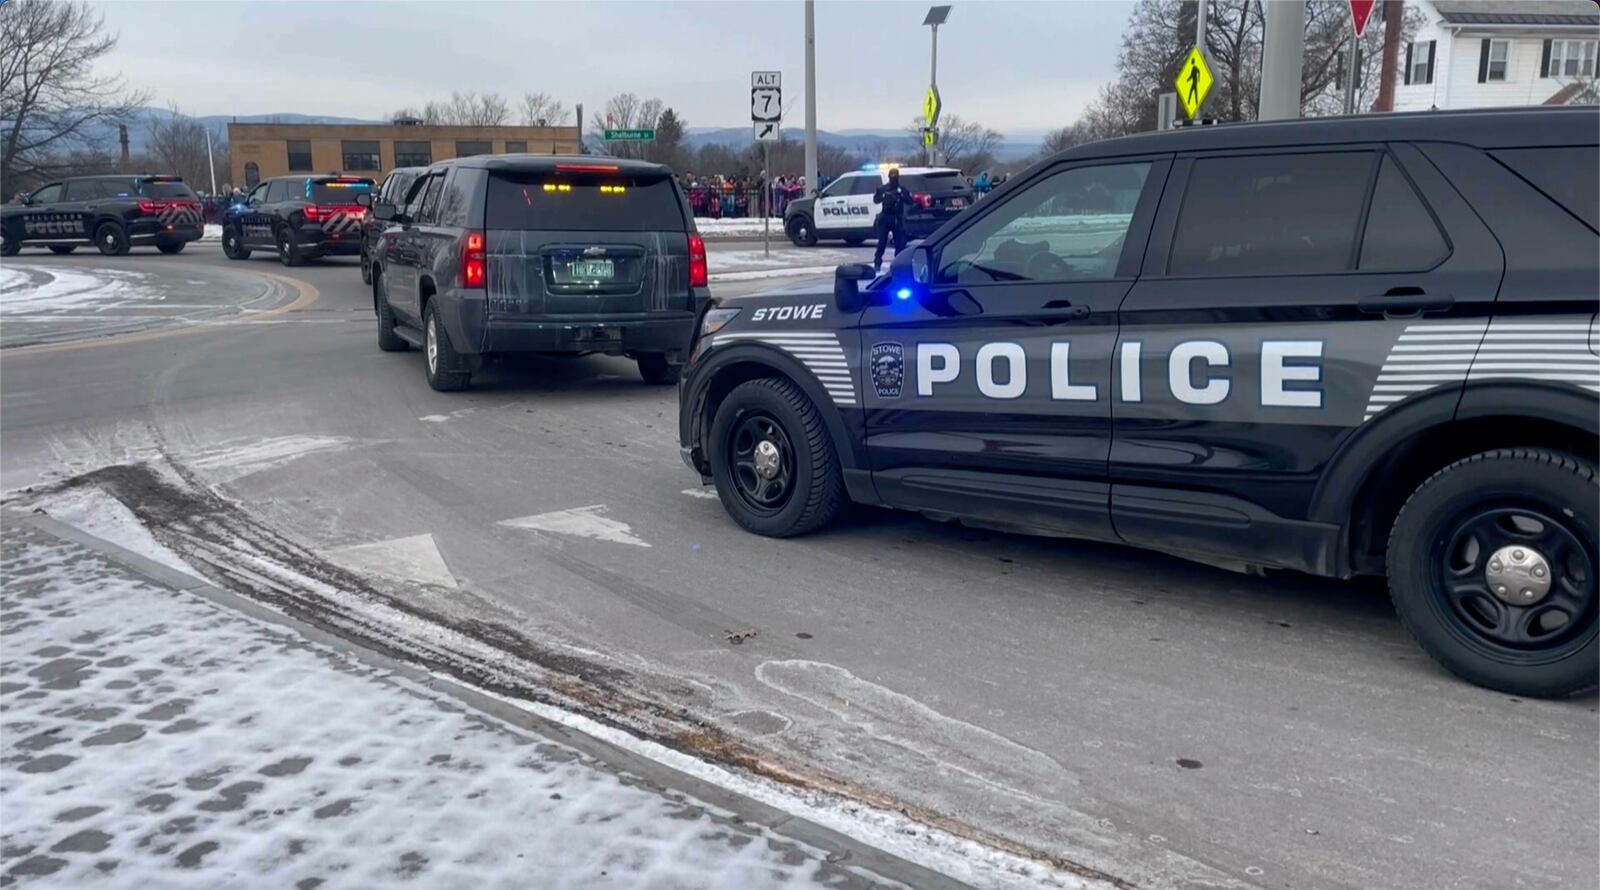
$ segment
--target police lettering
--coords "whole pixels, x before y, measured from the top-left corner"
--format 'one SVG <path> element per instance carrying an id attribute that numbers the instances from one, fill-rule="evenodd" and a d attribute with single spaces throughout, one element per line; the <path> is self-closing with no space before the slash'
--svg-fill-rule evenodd
<path id="1" fill-rule="evenodd" d="M 826 205 L 821 208 L 824 216 L 839 216 L 856 215 L 865 216 L 870 214 L 869 208 L 858 205 Z"/>
<path id="2" fill-rule="evenodd" d="M 827 304 L 814 304 L 803 306 L 765 307 L 756 310 L 752 317 L 752 322 L 822 319 Z"/>
<path id="3" fill-rule="evenodd" d="M 1260 342 L 1260 405 L 1269 407 L 1322 408 L 1322 341 L 1267 341 Z M 1188 405 L 1207 406 L 1223 403 L 1233 391 L 1232 359 L 1228 345 L 1214 340 L 1181 341 L 1170 349 L 1166 362 L 1167 389 L 1177 401 Z M 982 344 L 972 358 L 972 374 L 980 395 L 1001 401 L 1020 398 L 1029 391 L 1027 354 L 1023 346 L 1013 341 Z M 925 342 L 916 346 L 916 395 L 935 396 L 940 386 L 958 381 L 963 372 L 963 356 L 956 344 Z M 1052 401 L 1099 401 L 1100 393 L 1096 383 L 1073 382 L 1071 340 L 1050 342 L 1048 394 Z M 1124 403 L 1144 402 L 1143 344 L 1138 340 L 1120 343 L 1114 363 L 1120 385 L 1117 398 Z M 1079 359 L 1080 379 L 1087 359 Z"/>
<path id="4" fill-rule="evenodd" d="M 31 235 L 82 235 L 85 231 L 82 218 L 75 215 L 62 215 L 58 214 L 44 215 L 34 214 L 24 219 L 24 231 Z"/>

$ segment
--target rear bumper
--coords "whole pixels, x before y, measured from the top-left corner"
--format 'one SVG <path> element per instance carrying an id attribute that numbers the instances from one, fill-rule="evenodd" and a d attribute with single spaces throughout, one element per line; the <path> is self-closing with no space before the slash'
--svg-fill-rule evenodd
<path id="1" fill-rule="evenodd" d="M 530 352 L 560 354 L 598 354 L 619 355 L 662 351 L 682 361 L 687 355 L 697 318 L 693 312 L 652 313 L 647 315 L 548 318 L 536 320 L 487 317 L 475 312 L 478 307 L 464 304 L 461 318 L 464 352 L 489 353 Z"/>
<path id="2" fill-rule="evenodd" d="M 330 234 L 317 225 L 301 225 L 298 230 L 298 238 L 301 250 L 304 254 L 320 256 L 355 256 L 361 252 L 362 234 L 359 229 L 348 233 Z"/>

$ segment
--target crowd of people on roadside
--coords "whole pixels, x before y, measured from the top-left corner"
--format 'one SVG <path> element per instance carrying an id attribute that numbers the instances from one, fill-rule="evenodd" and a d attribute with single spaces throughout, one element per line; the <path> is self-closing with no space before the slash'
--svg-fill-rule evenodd
<path id="1" fill-rule="evenodd" d="M 807 188 L 805 177 L 780 175 L 768 183 L 764 176 L 741 177 L 720 174 L 702 175 L 689 171 L 684 174 L 681 180 L 695 216 L 703 218 L 733 218 L 760 217 L 764 212 L 781 218 L 790 202 L 813 194 L 815 190 Z M 825 187 L 830 178 L 819 173 L 817 189 Z"/>

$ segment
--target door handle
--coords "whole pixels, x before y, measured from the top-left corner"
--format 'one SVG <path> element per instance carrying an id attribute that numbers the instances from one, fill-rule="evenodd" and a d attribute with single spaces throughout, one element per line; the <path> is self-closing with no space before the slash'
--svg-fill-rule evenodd
<path id="1" fill-rule="evenodd" d="M 1069 300 L 1058 299 L 1046 302 L 1041 308 L 1050 314 L 1047 323 L 1057 323 L 1087 318 L 1091 313 L 1089 306 L 1075 305 Z"/>
<path id="2" fill-rule="evenodd" d="M 1419 316 L 1425 313 L 1446 311 L 1454 305 L 1453 295 L 1445 294 L 1427 294 L 1422 289 L 1413 287 L 1396 287 L 1382 294 L 1363 297 L 1358 300 L 1358 308 L 1362 313 L 1381 314 L 1386 318 L 1402 318 Z"/>

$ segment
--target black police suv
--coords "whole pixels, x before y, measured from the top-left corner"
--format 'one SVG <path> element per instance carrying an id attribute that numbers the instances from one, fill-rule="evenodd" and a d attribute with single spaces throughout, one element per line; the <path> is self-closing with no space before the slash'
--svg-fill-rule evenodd
<path id="1" fill-rule="evenodd" d="M 1390 115 L 1194 128 L 1083 145 L 1040 162 L 902 256 L 878 279 L 867 266 L 840 266 L 834 292 L 720 300 L 705 312 L 680 386 L 682 454 L 741 526 L 760 535 L 795 536 L 827 524 L 849 500 L 994 527 L 1131 544 L 1237 566 L 1276 567 L 1335 577 L 1386 574 L 1400 620 L 1431 657 L 1469 681 L 1518 694 L 1559 697 L 1596 686 L 1600 318 L 1597 153 L 1600 113 L 1593 107 Z"/>
<path id="2" fill-rule="evenodd" d="M 388 173 L 368 203 L 385 203 L 401 205 L 415 180 L 426 171 L 427 167 L 402 167 L 394 169 Z M 378 242 L 383 230 L 389 226 L 389 222 L 379 219 L 369 212 L 364 219 L 360 247 L 361 273 L 364 284 L 371 285 L 371 256 L 374 247 Z"/>
<path id="3" fill-rule="evenodd" d="M 15 256 L 22 247 L 45 247 L 55 253 L 66 254 L 92 242 L 105 256 L 126 255 L 132 246 L 152 245 L 165 254 L 181 253 L 187 243 L 202 238 L 204 228 L 201 204 L 197 195 L 177 176 L 141 174 L 74 177 L 46 184 L 18 202 L 0 209 L 0 255 Z"/>
<path id="4" fill-rule="evenodd" d="M 243 203 L 231 205 L 225 211 L 222 223 L 222 248 L 228 258 L 238 260 L 248 259 L 255 249 L 272 249 L 285 266 L 297 266 L 310 259 L 328 256 L 347 256 L 360 254 L 367 207 L 356 200 L 370 193 L 375 183 L 369 178 L 327 175 L 313 176 L 303 175 L 277 177 L 263 181 L 250 192 Z"/>
<path id="5" fill-rule="evenodd" d="M 784 231 L 797 246 L 812 246 L 823 240 L 841 240 L 853 246 L 875 237 L 875 220 L 881 207 L 871 200 L 877 189 L 888 181 L 888 164 L 845 174 L 827 185 L 818 196 L 795 200 L 784 209 Z M 908 237 L 914 239 L 927 236 L 971 205 L 975 196 L 958 169 L 946 168 L 924 168 L 900 167 L 900 184 L 912 193 L 912 204 L 906 208 L 904 215 Z"/>
<path id="6" fill-rule="evenodd" d="M 666 166 L 633 161 L 559 156 L 503 155 L 470 157 L 435 163 L 412 186 L 404 204 L 374 204 L 375 216 L 389 222 L 372 254 L 373 293 L 380 349 L 392 352 L 413 344 L 425 349 L 427 382 L 436 390 L 461 390 L 485 357 L 503 352 L 571 356 L 598 353 L 633 357 L 646 383 L 674 383 L 688 349 L 697 314 L 708 299 L 706 252 L 684 195 Z"/>

